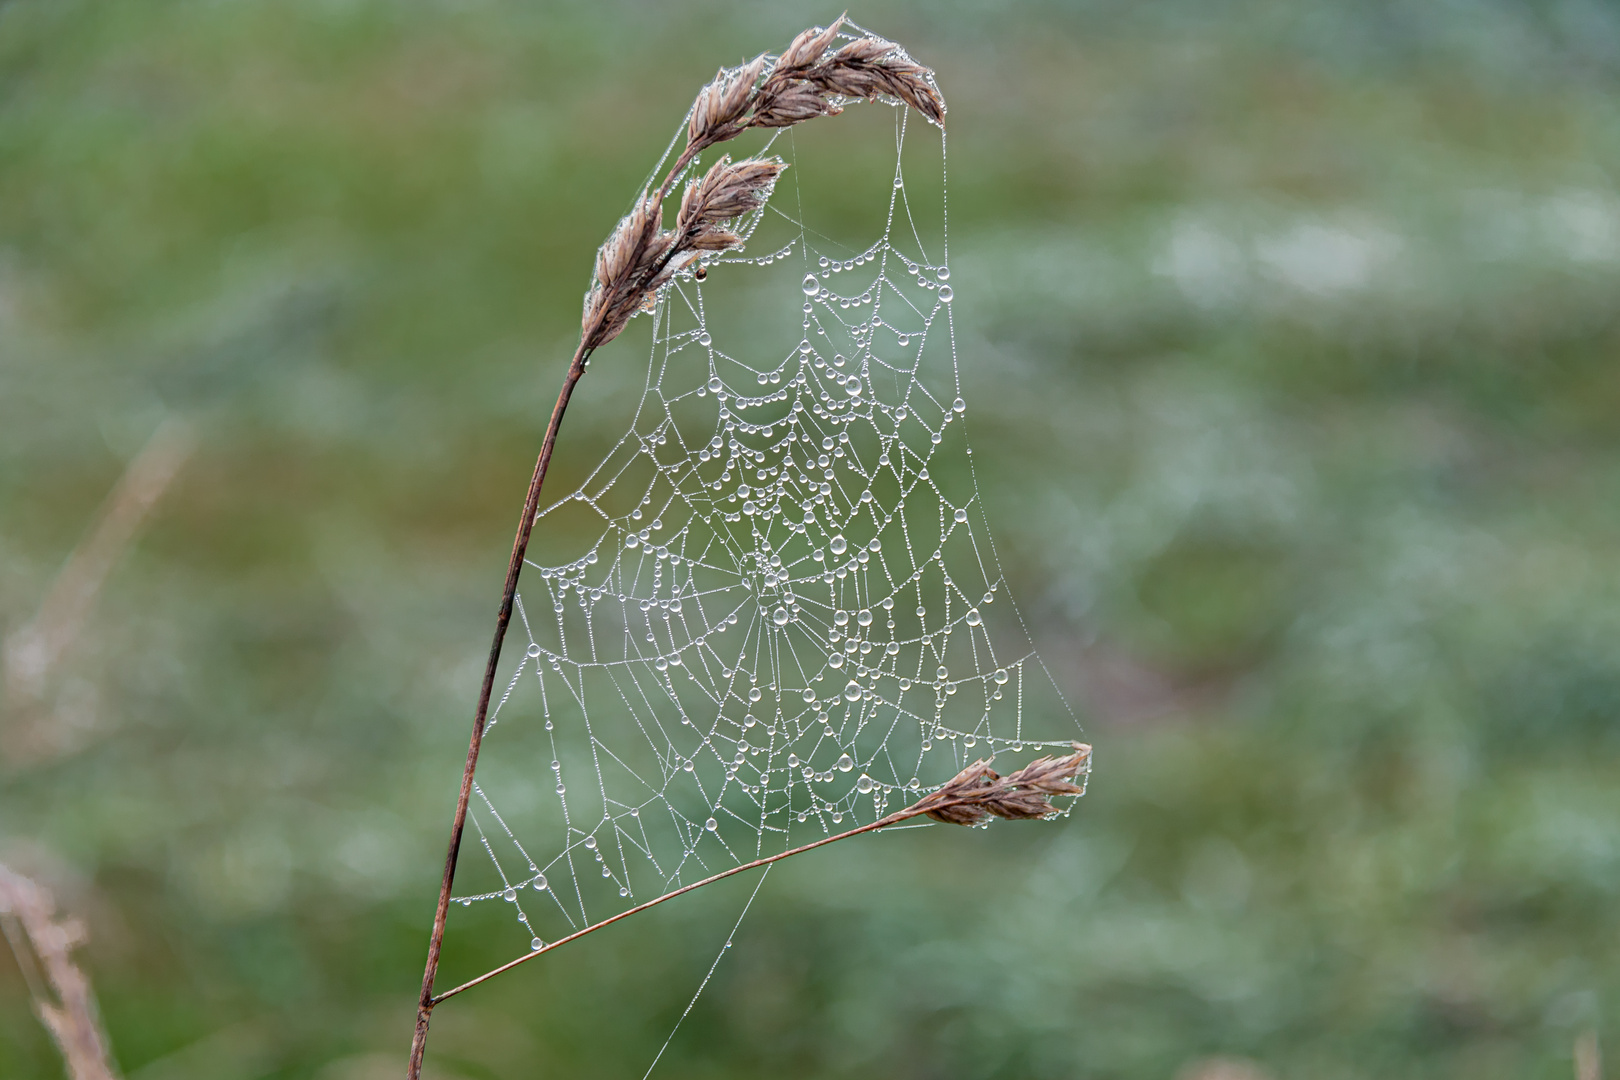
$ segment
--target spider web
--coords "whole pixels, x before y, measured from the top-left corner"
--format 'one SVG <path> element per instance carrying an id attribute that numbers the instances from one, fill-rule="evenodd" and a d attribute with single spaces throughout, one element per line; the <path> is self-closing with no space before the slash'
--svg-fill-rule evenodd
<path id="1" fill-rule="evenodd" d="M 748 249 L 714 258 L 667 287 L 653 312 L 645 383 L 625 433 L 578 486 L 540 512 L 511 634 L 505 688 L 492 712 L 468 818 L 487 861 L 467 860 L 456 902 L 504 908 L 530 949 L 698 879 L 850 827 L 911 803 L 979 757 L 1069 746 L 1079 724 L 1033 649 L 990 542 L 966 433 L 968 412 L 958 369 L 945 221 L 945 136 L 904 110 L 868 105 L 764 143 L 791 163 L 768 204 L 742 226 Z M 878 144 L 892 144 L 892 169 L 853 169 L 860 156 L 808 146 L 813 138 L 850 140 L 858 112 Z M 929 179 L 908 185 L 905 165 Z"/>

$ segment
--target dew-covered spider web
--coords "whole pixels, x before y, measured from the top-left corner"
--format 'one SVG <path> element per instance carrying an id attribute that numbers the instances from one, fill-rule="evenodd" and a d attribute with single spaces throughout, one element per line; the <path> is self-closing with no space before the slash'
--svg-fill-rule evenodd
<path id="1" fill-rule="evenodd" d="M 1031 644 L 990 540 L 966 432 L 974 411 L 962 392 L 945 231 L 945 134 L 903 108 L 866 104 L 732 153 L 776 153 L 789 163 L 769 202 L 741 227 L 748 245 L 684 273 L 661 294 L 655 310 L 593 360 L 586 382 L 608 365 L 635 367 L 637 341 L 646 348 L 644 385 L 620 402 L 629 427 L 595 467 L 539 514 L 477 777 L 456 901 L 504 913 L 520 954 L 711 874 L 850 828 L 907 805 L 981 756 L 1010 769 L 1041 753 L 1068 752 L 1079 727 Z M 557 457 L 574 452 L 565 428 Z"/>

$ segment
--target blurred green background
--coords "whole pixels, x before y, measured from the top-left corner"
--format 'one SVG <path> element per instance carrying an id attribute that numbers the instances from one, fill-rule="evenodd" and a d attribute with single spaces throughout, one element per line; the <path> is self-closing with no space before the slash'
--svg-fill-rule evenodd
<path id="1" fill-rule="evenodd" d="M 1072 819 L 1051 826 L 919 832 L 844 844 L 777 869 L 656 1077 L 1155 1078 L 1569 1077 L 1582 1034 L 1620 1031 L 1620 10 L 1595 0 L 1157 0 L 1057 3 L 874 0 L 850 13 L 936 68 L 951 108 L 953 280 L 980 478 L 1015 597 L 1098 749 L 1092 790 Z M 0 736 L 0 860 L 39 877 L 91 926 L 85 950 L 120 1066 L 134 1080 L 401 1076 L 446 831 L 513 521 L 567 354 L 592 256 L 706 77 L 837 13 L 782 3 L 521 3 L 496 0 L 14 0 L 0 7 L 0 627 L 11 644 Z M 435 1016 L 430 1077 L 642 1076 L 753 887 L 739 879 L 661 909 L 445 1005 Z M 43 676 L 22 655 L 47 591 L 142 448 L 175 469 Z M 0 958 L 0 1076 L 62 1076 L 14 963 Z M 612 433 L 581 407 L 565 427 L 558 474 Z"/>

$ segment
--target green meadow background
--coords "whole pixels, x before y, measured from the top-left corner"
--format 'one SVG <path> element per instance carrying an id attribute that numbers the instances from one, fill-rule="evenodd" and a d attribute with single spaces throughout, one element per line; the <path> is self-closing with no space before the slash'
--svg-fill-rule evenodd
<path id="1" fill-rule="evenodd" d="M 1092 789 L 1072 818 L 1052 825 L 908 833 L 838 845 L 777 869 L 654 1077 L 1287 1080 L 1573 1078 L 1578 1040 L 1620 1040 L 1620 8 L 1593 0 L 1100 0 L 1070 3 L 873 0 L 850 13 L 936 68 L 950 106 L 953 285 L 979 475 L 1012 590 L 1097 751 Z M 839 12 L 784 3 L 462 0 L 14 0 L 0 5 L 0 630 L 11 643 L 0 732 L 0 861 L 44 880 L 91 931 L 83 949 L 121 1070 L 132 1080 L 401 1077 L 449 817 L 514 520 L 567 355 L 593 254 L 707 77 Z M 753 887 L 740 879 L 662 908 L 445 1005 L 435 1017 L 428 1076 L 642 1078 Z M 190 449 L 44 678 L 24 672 L 18 642 L 126 468 L 161 431 Z M 63 1076 L 11 958 L 0 954 L 0 1077 Z M 569 417 L 558 454 L 560 487 L 617 431 L 583 405 Z M 641 365 L 639 350 L 608 348 L 592 367 Z"/>

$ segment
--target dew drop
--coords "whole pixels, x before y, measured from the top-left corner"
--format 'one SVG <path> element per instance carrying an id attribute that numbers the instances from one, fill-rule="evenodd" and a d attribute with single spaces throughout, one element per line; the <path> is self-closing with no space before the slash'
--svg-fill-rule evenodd
<path id="1" fill-rule="evenodd" d="M 845 538 L 841 534 L 834 537 L 829 544 L 829 548 L 834 555 L 842 555 L 848 549 L 848 544 Z"/>
<path id="2" fill-rule="evenodd" d="M 790 617 L 788 611 L 784 608 L 777 608 L 773 615 L 773 622 L 778 626 L 785 626 L 788 622 Z"/>
<path id="3" fill-rule="evenodd" d="M 1009 680 L 1008 672 L 1004 669 L 998 669 L 994 675 L 994 681 L 998 684 L 1004 684 Z"/>
<path id="4" fill-rule="evenodd" d="M 954 293 L 952 288 L 947 285 L 941 285 L 938 291 L 938 296 L 941 302 L 948 303 L 953 299 Z"/>
<path id="5" fill-rule="evenodd" d="M 760 700 L 762 696 L 762 692 L 758 687 L 750 688 L 749 697 L 749 702 L 756 702 Z"/>
<path id="6" fill-rule="evenodd" d="M 533 883 L 533 888 L 537 891 L 544 891 L 548 888 L 548 883 L 545 875 L 542 873 L 537 875 Z"/>
<path id="7" fill-rule="evenodd" d="M 872 791 L 876 785 L 874 780 L 864 773 L 857 782 L 856 787 L 858 791 L 864 794 Z"/>
<path id="8" fill-rule="evenodd" d="M 531 658 L 538 658 L 541 654 L 541 647 L 537 644 L 531 644 L 527 650 L 527 655 Z"/>
<path id="9" fill-rule="evenodd" d="M 712 335 L 706 330 L 700 333 L 697 339 L 700 345 L 706 347 L 712 344 Z"/>
<path id="10" fill-rule="evenodd" d="M 723 384 L 717 375 L 710 379 L 707 384 L 710 391 L 718 393 L 722 388 Z"/>
<path id="11" fill-rule="evenodd" d="M 716 818 L 711 817 L 706 820 L 705 825 L 706 830 L 712 832 L 717 831 L 718 824 Z"/>
<path id="12" fill-rule="evenodd" d="M 965 401 L 959 397 L 954 400 L 952 407 L 953 411 L 957 413 L 961 413 L 965 411 Z"/>
<path id="13" fill-rule="evenodd" d="M 820 285 L 819 279 L 813 274 L 808 274 L 803 278 L 802 287 L 804 294 L 808 296 L 814 295 L 819 291 Z"/>
<path id="14" fill-rule="evenodd" d="M 803 699 L 806 704 L 810 704 L 814 703 L 816 699 L 816 695 L 814 689 L 806 689 L 803 694 Z"/>
<path id="15" fill-rule="evenodd" d="M 965 508 L 957 508 L 954 513 L 954 520 L 958 523 L 964 523 L 968 520 L 968 515 Z"/>
<path id="16" fill-rule="evenodd" d="M 948 679 L 949 675 L 948 668 L 942 665 L 937 670 L 937 677 L 941 680 Z"/>
<path id="17" fill-rule="evenodd" d="M 847 701 L 854 702 L 860 700 L 863 692 L 862 688 L 858 682 L 852 680 L 845 686 L 844 695 Z"/>
<path id="18" fill-rule="evenodd" d="M 532 938 L 531 943 L 531 951 L 538 951 L 543 948 L 543 940 L 537 936 Z"/>
<path id="19" fill-rule="evenodd" d="M 589 836 L 585 839 L 584 844 L 587 849 L 594 850 L 597 848 L 597 841 L 595 836 Z"/>
<path id="20" fill-rule="evenodd" d="M 515 902 L 517 898 L 517 893 L 515 888 L 509 887 L 503 891 L 503 898 L 508 902 Z"/>
<path id="21" fill-rule="evenodd" d="M 846 772 L 851 771 L 854 766 L 854 762 L 850 755 L 846 753 L 839 758 L 836 764 L 836 768 L 841 772 Z"/>
<path id="22" fill-rule="evenodd" d="M 859 379 L 852 376 L 846 382 L 844 388 L 849 395 L 853 397 L 859 395 L 862 389 L 862 385 Z"/>
<path id="23" fill-rule="evenodd" d="M 871 625 L 873 621 L 873 616 L 871 610 L 863 609 L 858 613 L 857 620 L 858 624 L 863 627 Z"/>
<path id="24" fill-rule="evenodd" d="M 970 609 L 966 616 L 966 623 L 970 626 L 977 626 L 981 625 L 982 619 L 979 611 L 976 609 Z"/>

